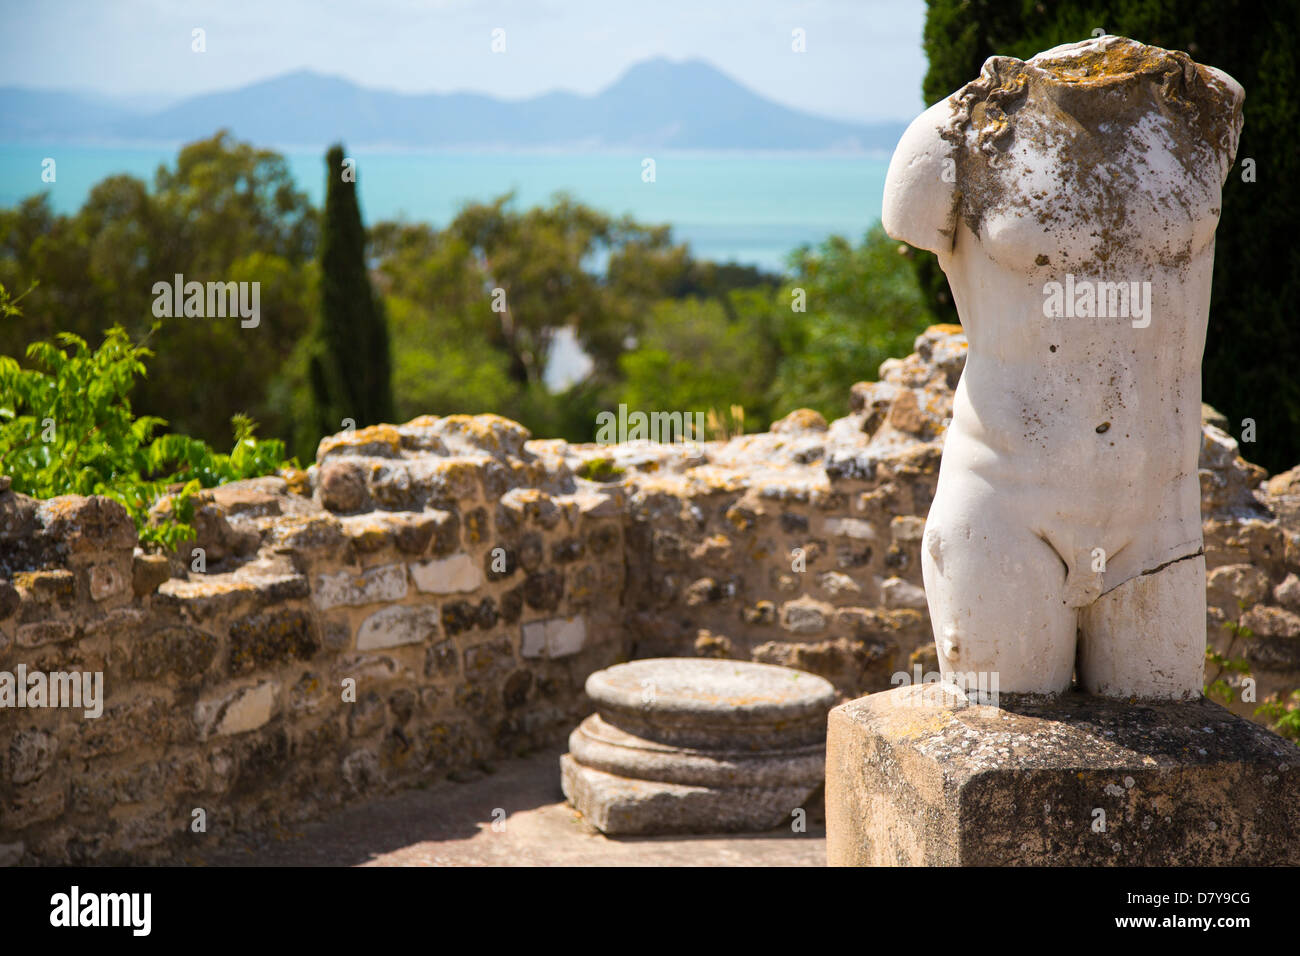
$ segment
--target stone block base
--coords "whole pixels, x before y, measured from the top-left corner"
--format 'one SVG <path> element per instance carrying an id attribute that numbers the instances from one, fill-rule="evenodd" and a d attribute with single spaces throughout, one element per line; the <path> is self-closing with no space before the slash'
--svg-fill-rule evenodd
<path id="1" fill-rule="evenodd" d="M 1137 702 L 1072 694 L 1049 700 L 1001 696 L 1000 707 L 973 705 L 915 684 L 842 704 L 830 712 L 827 746 L 826 799 L 828 862 L 832 865 L 1245 865 L 1300 865 L 1300 748 L 1211 702 Z"/>
<path id="2" fill-rule="evenodd" d="M 561 756 L 561 783 L 565 796 L 590 824 L 608 835 L 642 835 L 766 831 L 791 821 L 793 809 L 803 806 L 816 788 L 807 786 L 714 788 L 644 780 L 618 776 L 581 765 L 569 753 Z"/>

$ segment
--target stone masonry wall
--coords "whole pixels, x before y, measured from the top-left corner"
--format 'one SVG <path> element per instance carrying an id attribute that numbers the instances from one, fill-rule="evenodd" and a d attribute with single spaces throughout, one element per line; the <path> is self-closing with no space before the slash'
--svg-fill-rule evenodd
<path id="1" fill-rule="evenodd" d="M 36 500 L 0 488 L 0 673 L 103 672 L 103 714 L 95 719 L 73 709 L 0 709 L 0 863 L 180 859 L 233 833 L 291 825 L 335 806 L 441 777 L 462 778 L 499 759 L 560 741 L 590 709 L 581 688 L 590 672 L 632 657 L 704 655 L 780 663 L 822 674 L 847 698 L 887 687 L 898 670 L 935 669 L 919 562 L 920 537 L 937 478 L 942 437 L 967 348 L 958 328 L 938 326 L 918 338 L 916 354 L 883 364 L 880 382 L 855 385 L 850 416 L 828 424 L 812 411 L 794 412 L 765 433 L 698 445 L 579 446 L 531 439 L 521 426 L 493 415 L 427 418 L 327 437 L 310 471 L 235 483 L 210 491 L 195 520 L 197 538 L 169 556 L 143 554 L 125 510 L 106 498 Z M 1260 696 L 1300 685 L 1300 468 L 1271 479 L 1241 459 L 1230 436 L 1207 423 L 1201 461 L 1210 604 L 1206 631 L 1219 649 L 1229 648 L 1223 621 L 1239 619 L 1259 636 L 1232 649 L 1248 655 Z M 579 477 L 595 459 L 614 464 L 605 483 Z"/>

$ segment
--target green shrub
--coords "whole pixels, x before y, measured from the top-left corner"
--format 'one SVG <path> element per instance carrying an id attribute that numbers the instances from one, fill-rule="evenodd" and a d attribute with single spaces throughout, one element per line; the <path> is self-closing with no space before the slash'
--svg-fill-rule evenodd
<path id="1" fill-rule="evenodd" d="M 193 497 L 199 490 L 229 481 L 274 473 L 285 464 L 283 442 L 257 440 L 253 421 L 241 414 L 233 417 L 234 445 L 229 455 L 217 453 L 201 441 L 180 434 L 153 434 L 167 422 L 155 416 L 134 417 L 128 397 L 152 352 L 131 342 L 123 328 L 114 326 L 96 351 L 75 333 L 59 333 L 54 340 L 29 344 L 25 354 L 38 367 L 24 368 L 12 357 L 0 356 L 0 470 L 10 476 L 13 490 L 43 499 L 68 494 L 108 496 L 122 503 L 135 522 L 142 544 L 171 548 L 192 535 Z M 149 523 L 149 510 L 159 498 L 174 491 L 172 507 L 164 520 Z M 14 305 L 0 285 L 0 314 L 11 315 Z"/>
<path id="2" fill-rule="evenodd" d="M 1207 663 L 1217 668 L 1213 677 L 1208 680 L 1203 689 L 1205 696 L 1218 699 L 1225 705 L 1232 704 L 1237 691 L 1224 675 L 1235 674 L 1250 678 L 1250 667 L 1246 656 L 1232 656 L 1239 640 L 1247 644 L 1258 637 L 1239 620 L 1225 622 L 1223 626 L 1232 636 L 1224 653 L 1217 652 L 1207 643 L 1205 654 Z M 1271 730 L 1286 738 L 1300 742 L 1300 687 L 1285 694 L 1279 693 L 1266 698 L 1254 711 L 1255 718 L 1265 718 Z M 1238 601 L 1238 606 L 1243 615 L 1246 609 L 1245 601 Z"/>

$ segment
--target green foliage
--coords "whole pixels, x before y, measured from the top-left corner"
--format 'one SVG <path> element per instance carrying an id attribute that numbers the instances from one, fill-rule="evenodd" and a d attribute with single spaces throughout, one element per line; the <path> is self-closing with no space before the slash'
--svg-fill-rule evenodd
<path id="1" fill-rule="evenodd" d="M 615 465 L 613 459 L 602 457 L 585 460 L 575 472 L 579 477 L 596 482 L 613 482 L 622 479 L 626 473 L 624 469 Z"/>
<path id="2" fill-rule="evenodd" d="M 814 408 L 829 419 L 846 414 L 850 385 L 872 375 L 886 358 L 906 354 L 929 321 L 906 258 L 877 224 L 857 246 L 836 235 L 816 247 L 799 248 L 790 257 L 791 278 L 779 290 L 761 286 L 732 290 L 709 299 L 662 300 L 654 307 L 638 344 L 619 359 L 622 381 L 615 398 L 633 409 L 699 411 L 744 406 L 749 429 L 761 428 L 798 407 Z"/>
<path id="3" fill-rule="evenodd" d="M 656 302 L 683 287 L 714 288 L 758 274 L 743 270 L 718 270 L 691 262 L 684 246 L 672 244 L 670 230 L 614 218 L 558 194 L 549 206 L 518 212 L 509 194 L 488 203 L 469 203 L 443 231 L 424 225 L 381 223 L 372 230 L 371 249 L 390 316 L 396 361 L 395 381 L 399 414 L 492 411 L 519 420 L 536 434 L 591 441 L 597 413 L 613 399 L 620 379 L 619 359 L 642 331 Z M 558 336 L 567 329 L 593 363 L 587 378 L 555 393 L 546 386 L 545 375 Z"/>
<path id="4" fill-rule="evenodd" d="M 1225 622 L 1223 626 L 1231 636 L 1227 649 L 1222 654 L 1207 644 L 1205 655 L 1207 664 L 1216 667 L 1215 673 L 1203 686 L 1205 695 L 1228 705 L 1236 700 L 1237 690 L 1224 675 L 1235 674 L 1250 678 L 1250 668 L 1248 659 L 1233 654 L 1238 642 L 1248 643 L 1256 638 L 1254 632 L 1239 620 Z M 1255 717 L 1263 717 L 1270 721 L 1270 729 L 1290 739 L 1300 741 L 1300 688 L 1287 695 L 1275 695 L 1263 701 L 1254 711 Z M 1238 601 L 1239 609 L 1244 612 L 1246 603 Z"/>
<path id="5" fill-rule="evenodd" d="M 877 223 L 857 247 L 834 235 L 814 249 L 803 247 L 790 256 L 792 276 L 784 301 L 790 303 L 794 287 L 805 290 L 808 312 L 785 324 L 781 348 L 784 357 L 778 369 L 771 398 L 773 418 L 802 406 L 820 411 L 828 420 L 846 414 L 849 389 L 854 382 L 873 378 L 884 359 L 909 354 L 915 338 L 931 323 L 906 256 L 909 248 L 889 238 Z"/>
<path id="6" fill-rule="evenodd" d="M 1293 370 L 1300 365 L 1300 328 L 1294 320 L 1294 303 L 1300 300 L 1300 245 L 1292 241 L 1296 208 L 1300 208 L 1300 151 L 1295 148 L 1294 131 L 1300 124 L 1300 97 L 1295 80 L 1300 71 L 1300 5 L 1239 0 L 1009 0 L 929 0 L 923 43 L 930 65 L 922 88 L 926 103 L 935 103 L 977 76 L 984 60 L 994 54 L 1025 58 L 1059 44 L 1087 39 L 1095 28 L 1168 49 L 1184 51 L 1199 62 L 1225 70 L 1245 87 L 1245 121 L 1238 149 L 1238 164 L 1227 176 L 1217 237 L 1210 319 L 1204 362 L 1204 398 L 1236 424 L 1249 417 L 1257 423 L 1258 443 L 1243 445 L 1244 454 L 1274 472 L 1291 467 L 1300 457 L 1300 379 Z M 937 299 L 946 285 L 929 253 L 918 254 L 919 278 L 927 293 L 927 304 L 943 321 L 956 321 L 949 296 Z M 1242 160 L 1256 160 L 1257 182 L 1244 182 Z"/>
<path id="7" fill-rule="evenodd" d="M 694 412 L 738 404 L 748 409 L 763 409 L 775 357 L 770 341 L 758 334 L 761 321 L 774 307 L 761 292 L 729 294 L 735 317 L 716 299 L 663 300 L 655 306 L 637 347 L 625 353 L 619 362 L 624 381 L 618 391 L 618 403 L 626 403 L 629 409 Z"/>
<path id="8" fill-rule="evenodd" d="M 517 386 L 508 375 L 508 356 L 492 347 L 456 316 L 431 309 L 406 298 L 392 297 L 387 300 L 387 311 L 390 318 L 396 359 L 394 374 L 395 391 L 398 397 L 397 417 L 405 421 L 421 414 L 444 415 L 498 410 L 502 399 L 513 396 Z"/>
<path id="9" fill-rule="evenodd" d="M 1279 694 L 1276 699 L 1265 700 L 1255 712 L 1257 716 L 1263 716 L 1271 722 L 1270 727 L 1274 732 L 1291 740 L 1300 742 L 1300 689 L 1295 689 L 1283 700 Z"/>
<path id="10" fill-rule="evenodd" d="M 720 424 L 731 406 L 744 407 L 750 429 L 804 404 L 832 417 L 846 412 L 849 384 L 872 373 L 885 356 L 906 352 L 924 320 L 904 259 L 878 229 L 860 247 L 840 238 L 794 254 L 790 280 L 751 267 L 694 260 L 667 228 L 607 215 L 560 194 L 545 206 L 519 210 L 510 195 L 466 205 L 448 226 L 381 222 L 365 235 L 353 183 L 343 181 L 341 147 L 328 156 L 329 185 L 323 221 L 294 188 L 281 157 L 218 135 L 182 148 L 173 168 L 159 168 L 152 187 L 130 177 L 110 177 L 96 186 L 76 216 L 54 216 L 44 196 L 0 212 L 0 281 L 32 290 L 23 313 L 0 324 L 0 351 L 21 358 L 27 342 L 66 330 L 88 341 L 117 324 L 136 342 L 151 332 L 154 282 L 190 281 L 259 282 L 262 322 L 244 330 L 237 319 L 164 318 L 151 336 L 151 375 L 137 383 L 131 401 L 143 416 L 168 420 L 176 430 L 210 443 L 224 439 L 232 416 L 247 414 L 304 460 L 314 457 L 319 439 L 351 418 L 358 424 L 433 414 L 492 411 L 522 422 L 537 435 L 591 441 L 598 414 L 624 401 L 643 411 L 712 411 Z M 587 375 L 563 388 L 550 388 L 545 376 L 560 336 L 569 334 L 592 362 Z M 791 309 L 794 286 L 805 289 L 806 312 Z"/>
<path id="11" fill-rule="evenodd" d="M 327 153 L 327 189 L 320 248 L 320 313 L 312 334 L 313 343 L 308 361 L 309 379 L 315 401 L 315 423 L 322 435 L 342 429 L 344 420 L 350 419 L 360 427 L 393 420 L 392 369 L 388 327 L 381 304 L 371 286 L 366 263 L 366 236 L 357 199 L 355 177 L 345 175 L 343 147 L 335 144 Z"/>
<path id="12" fill-rule="evenodd" d="M 155 350 L 149 377 L 139 382 L 132 399 L 142 415 L 166 417 L 176 430 L 210 442 L 227 440 L 231 417 L 242 412 L 259 421 L 270 435 L 288 435 L 292 426 L 285 407 L 271 398 L 292 352 L 310 327 L 315 292 L 312 259 L 316 244 L 316 214 L 304 194 L 296 190 L 283 157 L 236 141 L 223 132 L 181 148 L 173 167 L 159 166 L 151 186 L 131 176 L 110 176 L 96 185 L 75 215 L 54 215 L 46 195 L 32 197 L 12 208 L 0 209 L 0 283 L 17 290 L 39 283 L 24 300 L 23 314 L 0 323 L 0 353 L 21 359 L 27 344 L 65 331 L 96 341 L 110 326 L 121 325 L 133 341 L 140 341 L 154 325 L 154 283 L 171 283 L 178 272 L 188 281 L 260 281 L 260 323 L 256 328 L 242 328 L 238 318 L 165 317 L 150 341 Z"/>
<path id="13" fill-rule="evenodd" d="M 0 355 L 0 470 L 10 475 L 14 490 L 43 499 L 68 494 L 109 496 L 123 504 L 135 523 L 143 543 L 171 548 L 194 533 L 188 522 L 193 516 L 193 497 L 200 489 L 233 480 L 273 473 L 283 465 L 283 443 L 255 439 L 253 421 L 237 414 L 232 421 L 236 438 L 230 454 L 218 454 L 202 441 L 178 434 L 154 434 L 167 422 L 154 416 L 134 416 L 128 396 L 153 352 L 132 343 L 122 327 L 113 327 L 97 350 L 76 334 L 60 332 L 53 341 L 32 342 L 25 354 L 38 368 L 22 368 L 15 359 Z M 171 508 L 163 520 L 150 524 L 148 510 L 167 492 L 174 491 Z M 0 286 L 0 311 L 10 315 L 9 297 Z"/>
<path id="14" fill-rule="evenodd" d="M 507 355 L 511 379 L 521 385 L 541 383 L 554 339 L 560 329 L 568 327 L 594 364 L 593 377 L 600 381 L 610 380 L 628 338 L 640 333 L 647 307 L 687 270 L 687 249 L 672 243 L 669 228 L 644 226 L 627 218 L 613 219 L 560 193 L 550 205 L 519 212 L 513 208 L 513 195 L 502 196 L 490 204 L 468 204 L 448 227 L 445 240 L 454 252 L 478 264 L 482 283 L 473 293 L 473 302 L 488 305 L 487 311 L 474 310 L 487 341 Z"/>

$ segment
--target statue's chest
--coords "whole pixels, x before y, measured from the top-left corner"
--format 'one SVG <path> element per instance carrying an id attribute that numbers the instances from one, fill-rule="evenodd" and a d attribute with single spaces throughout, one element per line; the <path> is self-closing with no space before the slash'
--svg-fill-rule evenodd
<path id="1" fill-rule="evenodd" d="M 983 203 L 976 227 L 989 256 L 1008 268 L 1130 278 L 1146 270 L 1175 268 L 1186 263 L 1212 240 L 1219 214 L 1220 192 L 1216 166 L 1209 148 L 1187 155 L 1186 143 L 1178 144 L 1168 118 L 1153 112 L 1135 124 L 1091 130 L 1037 122 L 1021 111 L 1011 140 L 989 160 L 979 157 L 970 166 L 967 197 Z"/>

